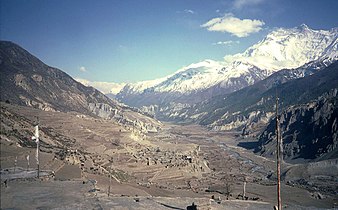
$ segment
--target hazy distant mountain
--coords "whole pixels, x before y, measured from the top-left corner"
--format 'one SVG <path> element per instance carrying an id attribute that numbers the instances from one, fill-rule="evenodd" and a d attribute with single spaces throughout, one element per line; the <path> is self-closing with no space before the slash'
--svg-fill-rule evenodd
<path id="1" fill-rule="evenodd" d="M 127 84 L 123 83 L 105 82 L 94 81 L 90 81 L 85 79 L 77 78 L 73 78 L 78 82 L 79 82 L 84 85 L 93 87 L 97 89 L 101 92 L 107 95 L 109 95 L 107 94 L 115 95 L 122 90 L 121 89 Z"/>
<path id="2" fill-rule="evenodd" d="M 19 46 L 11 42 L 0 41 L 0 75 L 1 81 L 0 85 L 1 101 L 13 104 L 28 106 L 48 111 L 76 112 L 88 115 L 94 115 L 106 118 L 113 118 L 123 123 L 130 124 L 137 124 L 140 128 L 149 122 L 148 128 L 152 127 L 156 130 L 158 123 L 154 120 L 144 115 L 137 110 L 119 104 L 113 101 L 97 90 L 91 87 L 84 86 L 62 71 L 58 69 L 48 66 Z M 139 118 L 137 123 L 136 118 Z"/>
<path id="3" fill-rule="evenodd" d="M 248 48 L 245 52 L 230 56 L 226 56 L 224 61 L 220 62 L 211 60 L 206 60 L 198 63 L 192 64 L 179 70 L 175 73 L 166 77 L 155 80 L 140 82 L 133 84 L 128 84 L 117 94 L 117 98 L 128 105 L 139 106 L 159 105 L 162 107 L 172 102 L 186 104 L 192 104 L 212 97 L 216 95 L 234 92 L 247 86 L 255 83 L 282 69 L 288 69 L 297 68 L 313 61 L 320 61 L 327 65 L 338 59 L 337 46 L 338 29 L 334 28 L 329 31 L 321 30 L 313 30 L 305 25 L 289 29 L 277 29 L 268 34 L 263 40 Z"/>

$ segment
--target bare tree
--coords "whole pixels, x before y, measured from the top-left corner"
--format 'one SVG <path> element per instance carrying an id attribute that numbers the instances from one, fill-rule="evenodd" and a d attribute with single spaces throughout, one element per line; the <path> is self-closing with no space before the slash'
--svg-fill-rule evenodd
<path id="1" fill-rule="evenodd" d="M 225 185 L 225 189 L 224 193 L 226 196 L 228 201 L 229 197 L 230 196 L 231 196 L 232 191 L 233 193 L 233 188 L 232 183 L 228 180 Z"/>
<path id="2" fill-rule="evenodd" d="M 227 198 L 227 201 L 231 195 L 233 191 L 233 180 L 228 173 L 227 175 L 222 178 L 223 181 L 224 179 L 225 183 L 224 193 Z"/>

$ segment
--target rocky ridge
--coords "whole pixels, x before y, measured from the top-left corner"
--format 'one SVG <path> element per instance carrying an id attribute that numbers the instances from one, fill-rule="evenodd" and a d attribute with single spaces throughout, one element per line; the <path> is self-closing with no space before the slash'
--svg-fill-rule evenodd
<path id="1" fill-rule="evenodd" d="M 336 88 L 324 94 L 316 101 L 300 105 L 290 106 L 283 112 L 280 118 L 281 124 L 281 129 L 283 144 L 283 156 L 284 160 L 290 161 L 298 159 L 304 159 L 308 160 L 319 159 L 325 159 L 338 158 L 338 93 L 338 89 Z M 275 154 L 276 143 L 275 126 L 275 120 L 273 119 L 261 135 L 258 142 L 259 146 L 255 150 L 263 156 L 271 156 Z"/>
<path id="2" fill-rule="evenodd" d="M 132 125 L 145 132 L 148 130 L 155 131 L 160 127 L 160 123 L 150 117 L 145 115 L 139 110 L 122 105 L 106 96 L 97 90 L 91 87 L 87 87 L 76 81 L 71 77 L 59 69 L 51 67 L 45 64 L 37 58 L 19 46 L 11 42 L 0 41 L 0 74 L 1 80 L 0 84 L 1 94 L 1 101 L 13 104 L 28 106 L 47 111 L 74 112 L 92 116 L 97 116 L 116 120 L 122 123 L 127 122 Z M 137 123 L 134 119 L 138 115 L 139 121 L 144 123 Z"/>

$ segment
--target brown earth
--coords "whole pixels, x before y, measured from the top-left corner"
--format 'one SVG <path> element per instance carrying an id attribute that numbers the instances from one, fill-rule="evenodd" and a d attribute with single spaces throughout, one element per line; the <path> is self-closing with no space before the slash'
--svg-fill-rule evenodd
<path id="1" fill-rule="evenodd" d="M 35 178 L 25 178 L 9 180 L 7 188 L 1 178 L 1 209 L 14 208 L 23 209 L 52 208 L 70 209 L 184 209 L 193 202 L 203 209 L 271 209 L 276 203 L 276 182 L 274 178 L 275 161 L 256 155 L 251 151 L 237 146 L 239 142 L 250 141 L 238 138 L 236 133 L 213 132 L 196 125 L 180 125 L 164 124 L 160 132 L 144 134 L 132 127 L 118 124 L 110 120 L 85 116 L 77 113 L 48 112 L 25 107 L 1 104 L 1 154 L 0 161 L 2 179 L 5 173 L 14 174 L 13 169 L 16 156 L 18 168 L 27 169 L 26 155 L 30 155 L 30 170 L 36 170 L 34 143 L 29 148 L 24 143 L 29 140 L 34 130 L 33 125 L 38 115 L 41 132 L 40 169 L 46 171 L 53 171 L 56 176 L 42 177 L 40 181 Z M 338 200 L 332 193 L 313 189 L 307 184 L 291 182 L 286 178 L 282 185 L 282 193 L 283 205 L 292 209 L 327 208 L 337 207 Z M 309 178 L 294 170 L 288 170 L 297 180 Z M 247 200 L 242 200 L 244 178 L 246 182 L 246 192 Z M 284 163 L 283 170 L 301 166 Z M 338 182 L 329 182 L 334 194 Z M 221 199 L 220 205 L 216 202 Z"/>

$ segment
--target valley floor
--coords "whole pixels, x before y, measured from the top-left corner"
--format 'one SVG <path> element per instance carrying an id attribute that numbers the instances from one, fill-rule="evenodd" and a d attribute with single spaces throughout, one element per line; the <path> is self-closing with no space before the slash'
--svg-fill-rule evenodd
<path id="1" fill-rule="evenodd" d="M 201 209 L 271 209 L 276 203 L 276 182 L 274 178 L 275 161 L 254 154 L 252 151 L 237 146 L 239 142 L 250 142 L 250 139 L 239 138 L 236 133 L 214 132 L 196 125 L 176 125 L 164 123 L 161 132 L 144 134 L 110 121 L 82 116 L 72 113 L 45 112 L 29 108 L 4 105 L 1 113 L 11 117 L 11 122 L 2 122 L 1 145 L 1 209 L 185 209 L 194 202 Z M 284 206 L 293 209 L 337 208 L 338 200 L 335 196 L 338 191 L 338 182 L 324 175 L 322 185 L 327 182 L 331 190 L 324 192 L 320 186 L 309 185 L 306 177 L 297 177 L 308 184 L 301 184 L 286 179 L 282 185 L 282 198 Z M 43 172 L 40 179 L 29 177 L 12 179 L 20 173 L 33 175 L 36 168 L 34 157 L 36 148 L 23 146 L 9 134 L 10 126 L 16 129 L 20 135 L 29 135 L 29 127 L 35 116 L 39 116 L 43 143 L 40 151 L 40 168 Z M 283 164 L 284 170 L 291 168 L 302 168 L 304 165 Z M 27 154 L 31 157 L 29 168 L 27 173 Z M 243 187 L 246 182 L 246 192 L 243 200 Z M 14 174 L 14 164 L 17 158 L 16 172 Z M 336 170 L 337 165 L 334 161 L 332 168 Z"/>

